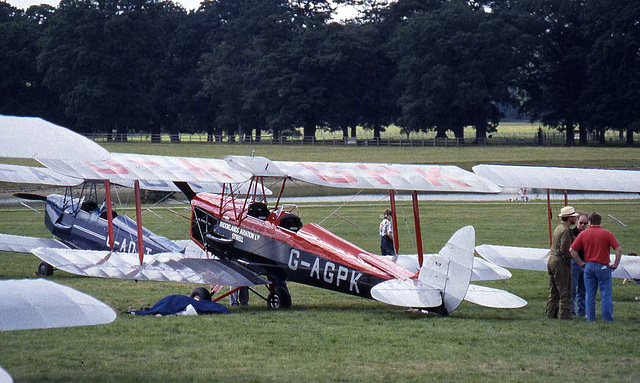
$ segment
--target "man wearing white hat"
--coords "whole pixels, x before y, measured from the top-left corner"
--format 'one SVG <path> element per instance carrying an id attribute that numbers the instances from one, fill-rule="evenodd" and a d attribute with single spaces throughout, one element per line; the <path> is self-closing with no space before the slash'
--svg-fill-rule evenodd
<path id="1" fill-rule="evenodd" d="M 572 206 L 566 206 L 561 209 L 559 216 L 563 221 L 555 230 L 552 237 L 552 242 L 550 254 L 548 261 L 548 270 L 550 277 L 550 294 L 548 298 L 546 310 L 547 318 L 557 318 L 560 311 L 560 319 L 568 320 L 572 318 L 570 313 L 571 307 L 571 256 L 570 249 L 573 239 L 571 228 L 579 215 Z"/>

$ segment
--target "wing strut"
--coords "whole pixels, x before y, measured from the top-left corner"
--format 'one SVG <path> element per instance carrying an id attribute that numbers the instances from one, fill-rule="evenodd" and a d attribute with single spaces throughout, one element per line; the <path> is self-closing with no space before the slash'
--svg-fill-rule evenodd
<path id="1" fill-rule="evenodd" d="M 420 219 L 419 215 L 418 198 L 417 191 L 413 190 L 412 193 L 412 197 L 414 217 L 414 222 L 416 233 L 416 243 L 418 255 L 418 263 L 421 268 L 423 264 L 423 253 L 421 233 Z"/>
<path id="2" fill-rule="evenodd" d="M 548 220 L 548 226 L 549 242 L 549 246 L 553 245 L 552 244 L 552 215 L 550 201 L 550 191 L 547 187 L 546 191 L 547 195 L 547 200 Z"/>
<path id="3" fill-rule="evenodd" d="M 141 204 L 140 189 L 139 180 L 134 180 L 134 189 L 136 209 L 136 221 L 137 225 L 138 245 L 139 257 L 140 265 L 144 264 L 143 263 L 144 249 L 144 243 L 142 222 L 141 209 Z"/>
<path id="4" fill-rule="evenodd" d="M 274 211 L 277 210 L 285 185 L 287 178 L 283 178 L 282 186 L 281 186 L 278 197 L 276 201 L 276 203 L 274 207 Z"/>
<path id="5" fill-rule="evenodd" d="M 112 206 L 110 186 L 110 180 L 105 178 L 105 188 L 106 208 L 108 227 L 108 235 L 110 251 L 113 251 L 114 246 L 113 225 L 113 217 Z"/>
<path id="6" fill-rule="evenodd" d="M 393 240 L 395 253 L 398 254 L 399 252 L 399 247 L 398 230 L 397 219 L 395 199 L 395 190 L 389 190 L 390 202 L 392 212 Z"/>

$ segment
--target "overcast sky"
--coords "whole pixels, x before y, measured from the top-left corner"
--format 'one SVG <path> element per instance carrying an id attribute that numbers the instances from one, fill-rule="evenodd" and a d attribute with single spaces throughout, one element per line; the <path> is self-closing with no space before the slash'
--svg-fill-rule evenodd
<path id="1" fill-rule="evenodd" d="M 60 0 L 8 0 L 8 3 L 18 8 L 23 9 L 27 9 L 29 6 L 37 4 L 49 4 L 53 6 L 57 6 Z M 192 10 L 198 8 L 202 0 L 173 0 L 181 4 L 188 10 Z M 352 17 L 355 13 L 354 9 L 343 8 L 338 11 L 338 13 L 341 19 Z"/>

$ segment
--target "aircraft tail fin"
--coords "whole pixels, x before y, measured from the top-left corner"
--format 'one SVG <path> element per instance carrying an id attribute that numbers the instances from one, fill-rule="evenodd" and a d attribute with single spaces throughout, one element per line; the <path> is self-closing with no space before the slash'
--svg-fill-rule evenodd
<path id="1" fill-rule="evenodd" d="M 190 201 L 194 198 L 196 194 L 189 184 L 185 182 L 174 181 L 174 183 L 178 188 L 187 198 Z"/>
<path id="2" fill-rule="evenodd" d="M 475 232 L 473 226 L 467 226 L 458 230 L 449 240 L 437 255 L 429 258 L 422 267 L 418 276 L 418 280 L 436 287 L 442 291 L 443 299 L 443 309 L 448 313 L 454 311 L 460 304 L 464 298 L 468 289 L 472 273 L 474 256 L 475 236 Z"/>
<path id="3" fill-rule="evenodd" d="M 475 232 L 472 226 L 466 226 L 457 231 L 437 255 L 432 256 L 427 259 L 420 270 L 418 279 L 394 279 L 380 283 L 372 288 L 371 293 L 373 298 L 382 302 L 399 306 L 419 308 L 437 308 L 433 311 L 446 315 L 456 309 L 465 297 L 470 282 L 473 265 L 475 238 Z"/>

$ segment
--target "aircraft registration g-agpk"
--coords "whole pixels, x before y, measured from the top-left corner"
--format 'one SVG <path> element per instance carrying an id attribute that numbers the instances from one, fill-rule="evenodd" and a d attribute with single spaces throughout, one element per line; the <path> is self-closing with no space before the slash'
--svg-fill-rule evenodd
<path id="1" fill-rule="evenodd" d="M 35 118 L 0 117 L 0 156 L 22 157 L 21 152 L 6 150 L 4 138 L 22 134 L 21 127 L 37 131 L 37 139 L 19 143 L 28 147 L 24 155 L 34 158 L 54 173 L 87 181 L 103 181 L 107 190 L 110 184 L 132 185 L 135 189 L 138 258 L 115 251 L 112 240 L 113 215 L 110 202 L 105 203 L 110 250 L 98 251 L 43 247 L 31 251 L 45 262 L 70 273 L 89 276 L 199 283 L 236 286 L 268 285 L 270 292 L 267 302 L 271 308 L 291 307 L 291 298 L 286 282 L 291 281 L 376 300 L 392 305 L 424 309 L 445 315 L 455 310 L 463 300 L 489 307 L 516 308 L 526 305 L 526 301 L 506 291 L 470 284 L 470 279 L 500 278 L 511 275 L 488 263 L 474 262 L 475 231 L 469 225 L 456 232 L 438 254 L 423 255 L 417 192 L 453 192 L 498 193 L 500 188 L 486 179 L 454 166 L 391 164 L 274 161 L 261 157 L 229 156 L 223 159 L 154 156 L 107 152 L 97 144 L 63 128 Z M 416 229 L 417 263 L 415 269 L 407 268 L 386 258 L 368 252 L 313 223 L 302 224 L 301 218 L 282 208 L 280 200 L 288 179 L 329 187 L 388 190 L 392 209 L 395 215 L 395 191 L 411 191 Z M 140 209 L 139 188 L 143 184 L 172 184 L 187 196 L 191 204 L 190 238 L 205 254 L 195 259 L 173 251 L 145 256 Z M 282 179 L 282 187 L 273 208 L 267 207 L 265 179 Z M 193 184 L 220 184 L 220 194 L 194 191 Z M 73 137 L 74 143 L 67 153 L 65 147 L 68 137 Z M 244 198 L 239 193 L 240 185 L 245 185 Z"/>

